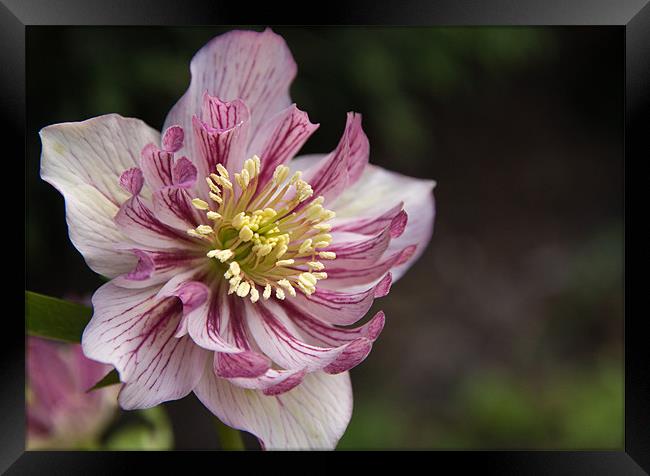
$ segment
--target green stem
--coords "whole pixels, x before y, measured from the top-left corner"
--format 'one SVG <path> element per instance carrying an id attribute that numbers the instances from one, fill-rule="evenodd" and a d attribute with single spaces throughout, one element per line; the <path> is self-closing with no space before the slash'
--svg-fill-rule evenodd
<path id="1" fill-rule="evenodd" d="M 245 449 L 241 435 L 241 432 L 226 425 L 216 418 L 214 418 L 215 424 L 220 439 L 221 449 L 226 450 L 231 450 L 240 451 Z"/>

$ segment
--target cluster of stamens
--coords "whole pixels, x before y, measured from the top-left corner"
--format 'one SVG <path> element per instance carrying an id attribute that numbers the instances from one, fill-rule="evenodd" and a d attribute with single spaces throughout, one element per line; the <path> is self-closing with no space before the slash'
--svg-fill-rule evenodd
<path id="1" fill-rule="evenodd" d="M 215 172 L 206 178 L 210 191 L 209 196 L 211 204 L 199 198 L 192 200 L 194 207 L 204 212 L 212 225 L 201 225 L 194 229 L 189 229 L 187 233 L 211 245 L 206 257 L 216 260 L 229 284 L 228 293 L 257 302 L 260 298 L 269 299 L 273 293 L 282 301 L 287 295 L 296 296 L 296 288 L 308 296 L 314 293 L 318 281 L 327 278 L 324 265 L 320 260 L 332 260 L 336 258 L 335 253 L 325 250 L 332 242 L 331 225 L 325 223 L 336 215 L 323 207 L 323 196 L 312 199 L 313 191 L 310 185 L 301 178 L 301 172 L 296 172 L 290 177 L 290 169 L 283 165 L 276 167 L 272 178 L 259 191 L 260 159 L 256 155 L 245 161 L 242 171 L 234 174 L 234 183 L 225 167 L 218 163 Z"/>

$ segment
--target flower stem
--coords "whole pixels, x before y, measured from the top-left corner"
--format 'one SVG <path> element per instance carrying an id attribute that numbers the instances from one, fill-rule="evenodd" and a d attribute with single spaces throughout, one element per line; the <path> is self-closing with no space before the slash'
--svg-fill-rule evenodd
<path id="1" fill-rule="evenodd" d="M 241 432 L 228 426 L 216 418 L 214 419 L 222 450 L 233 450 L 238 451 L 245 450 L 241 434 Z"/>

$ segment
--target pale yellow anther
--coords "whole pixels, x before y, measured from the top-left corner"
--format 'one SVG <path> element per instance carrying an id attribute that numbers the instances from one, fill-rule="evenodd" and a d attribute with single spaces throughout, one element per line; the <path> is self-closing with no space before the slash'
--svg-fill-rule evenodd
<path id="1" fill-rule="evenodd" d="M 306 213 L 306 218 L 309 220 L 314 220 L 319 219 L 321 215 L 324 210 L 322 206 L 323 205 L 317 204 L 315 205 L 311 205 L 307 208 Z"/>
<path id="2" fill-rule="evenodd" d="M 324 232 L 326 233 L 330 231 L 331 231 L 332 227 L 330 224 L 322 223 L 318 223 L 320 224 L 313 225 L 313 227 L 312 228 L 318 231 Z"/>
<path id="3" fill-rule="evenodd" d="M 312 293 L 315 292 L 315 287 L 310 285 L 305 285 L 303 282 L 299 281 L 297 283 L 299 289 L 304 293 L 308 295 L 314 294 Z"/>
<path id="4" fill-rule="evenodd" d="M 286 279 L 281 279 L 283 280 L 279 280 L 277 284 L 286 290 L 290 295 L 295 297 L 296 293 L 294 288 L 290 282 Z"/>
<path id="5" fill-rule="evenodd" d="M 284 300 L 285 298 L 285 294 L 284 290 L 278 287 L 277 289 L 276 287 L 276 297 L 281 300 Z"/>
<path id="6" fill-rule="evenodd" d="M 227 170 L 221 163 L 217 164 L 216 169 L 220 176 L 226 179 L 229 179 L 229 174 Z"/>
<path id="7" fill-rule="evenodd" d="M 336 259 L 336 253 L 332 252 L 322 251 L 318 253 L 318 256 L 323 259 L 329 260 L 333 260 Z"/>
<path id="8" fill-rule="evenodd" d="M 227 249 L 225 250 L 215 249 L 207 252 L 207 256 L 210 258 L 215 258 L 222 262 L 224 262 L 228 260 L 234 256 L 234 254 L 231 250 Z"/>
<path id="9" fill-rule="evenodd" d="M 304 240 L 299 248 L 299 251 L 297 251 L 301 254 L 305 253 L 311 250 L 312 241 L 311 239 L 308 239 Z"/>
<path id="10" fill-rule="evenodd" d="M 204 240 L 210 241 L 210 239 L 206 236 L 199 233 L 194 229 L 188 229 L 187 232 L 187 234 L 193 237 L 198 238 Z"/>
<path id="11" fill-rule="evenodd" d="M 303 181 L 301 181 L 302 172 L 298 171 L 294 173 L 290 180 L 290 184 L 294 185 L 298 182 L 300 181 L 303 183 L 307 183 Z"/>
<path id="12" fill-rule="evenodd" d="M 266 284 L 263 293 L 263 299 L 267 300 L 270 298 L 272 290 L 272 288 L 270 284 Z"/>
<path id="13" fill-rule="evenodd" d="M 283 244 L 279 244 L 276 248 L 275 254 L 276 258 L 278 258 L 284 255 L 288 250 L 288 246 L 287 246 Z"/>
<path id="14" fill-rule="evenodd" d="M 234 261 L 230 263 L 229 267 L 229 271 L 233 276 L 237 276 L 240 274 L 241 270 L 239 263 L 235 261 Z"/>
<path id="15" fill-rule="evenodd" d="M 246 242 L 250 241 L 253 237 L 254 234 L 252 230 L 247 226 L 243 226 L 240 231 L 239 233 L 239 237 L 242 241 Z"/>
<path id="16" fill-rule="evenodd" d="M 192 201 L 192 205 L 196 208 L 200 210 L 209 210 L 209 204 L 203 200 L 199 198 L 194 198 Z"/>
<path id="17" fill-rule="evenodd" d="M 241 277 L 237 276 L 238 277 L 234 277 L 229 280 L 230 288 L 229 286 L 228 294 L 230 294 L 234 293 L 237 289 L 241 281 Z"/>
<path id="18" fill-rule="evenodd" d="M 251 288 L 250 289 L 250 284 L 247 282 L 243 282 L 241 283 L 240 283 L 237 289 L 237 294 L 238 296 L 243 298 L 247 296 Z"/>
<path id="19" fill-rule="evenodd" d="M 196 229 L 196 230 L 199 234 L 206 235 L 212 234 L 214 231 L 212 227 L 208 225 L 199 225 Z"/>
<path id="20" fill-rule="evenodd" d="M 222 217 L 219 213 L 212 211 L 208 211 L 207 214 L 207 218 L 211 220 L 218 220 L 222 218 Z"/>
<path id="21" fill-rule="evenodd" d="M 223 200 L 220 196 L 213 192 L 209 192 L 209 195 L 210 199 L 219 204 L 223 204 Z"/>
<path id="22" fill-rule="evenodd" d="M 220 189 L 217 186 L 211 179 L 209 176 L 207 178 L 206 176 L 206 181 L 209 186 L 210 189 L 213 193 L 218 194 L 220 193 Z"/>
<path id="23" fill-rule="evenodd" d="M 265 244 L 258 248 L 257 252 L 256 252 L 258 256 L 262 257 L 266 256 L 273 250 L 273 246 L 269 244 Z"/>
<path id="24" fill-rule="evenodd" d="M 276 184 L 280 184 L 284 182 L 287 178 L 290 171 L 289 167 L 282 165 L 280 165 L 276 167 L 276 168 L 273 175 L 273 180 L 274 180 Z"/>
<path id="25" fill-rule="evenodd" d="M 239 229 L 247 222 L 248 218 L 243 211 L 238 214 L 234 216 L 232 220 L 232 224 L 235 229 Z"/>
<path id="26" fill-rule="evenodd" d="M 229 279 L 233 277 L 233 276 L 230 270 L 227 270 L 224 274 L 223 276 L 227 279 Z"/>
<path id="27" fill-rule="evenodd" d="M 317 271 L 319 271 L 325 268 L 325 267 L 321 262 L 315 261 L 311 261 L 306 264 L 309 266 L 309 267 Z"/>
<path id="28" fill-rule="evenodd" d="M 317 272 L 315 273 L 310 273 L 318 280 L 322 280 L 327 279 L 328 276 L 326 272 Z"/>
<path id="29" fill-rule="evenodd" d="M 251 288 L 250 293 L 250 299 L 252 303 L 256 303 L 259 300 L 260 296 L 259 291 L 255 288 L 254 284 Z"/>
<path id="30" fill-rule="evenodd" d="M 258 167 L 257 169 L 256 162 L 252 159 L 247 159 L 244 164 L 244 169 L 248 174 L 251 180 L 255 178 L 258 172 Z"/>
<path id="31" fill-rule="evenodd" d="M 280 260 L 276 262 L 276 266 L 290 266 L 294 264 L 296 260 L 292 259 L 287 259 L 285 260 Z"/>
<path id="32" fill-rule="evenodd" d="M 311 273 L 301 273 L 298 277 L 298 281 L 303 283 L 306 286 L 314 286 L 317 282 L 317 278 Z"/>
<path id="33" fill-rule="evenodd" d="M 327 221 L 332 219 L 335 218 L 336 214 L 334 211 L 328 210 L 323 210 L 323 212 L 321 214 L 320 219 L 323 221 Z"/>

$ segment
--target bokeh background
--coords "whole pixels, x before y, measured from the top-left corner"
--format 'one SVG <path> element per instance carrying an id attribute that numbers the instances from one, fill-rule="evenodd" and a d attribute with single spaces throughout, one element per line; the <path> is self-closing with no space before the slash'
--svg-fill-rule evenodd
<path id="1" fill-rule="evenodd" d="M 611 27 L 531 28 L 514 27 L 382 28 L 285 28 L 273 28 L 286 39 L 300 68 L 292 89 L 293 100 L 321 126 L 302 150 L 303 154 L 333 150 L 342 132 L 347 110 L 362 112 L 373 163 L 408 175 L 436 179 L 437 216 L 433 238 L 422 258 L 374 307 L 387 313 L 387 326 L 368 359 L 352 371 L 355 401 L 353 418 L 339 449 L 479 448 L 620 449 L 623 445 L 623 29 Z M 138 117 L 157 128 L 189 83 L 189 61 L 195 51 L 224 28 L 28 27 L 28 115 L 27 200 L 27 289 L 59 297 L 85 298 L 102 283 L 67 239 L 62 196 L 39 178 L 39 128 L 52 123 L 81 120 L 109 112 Z M 192 397 L 163 405 L 173 428 L 175 449 L 220 447 L 210 414 Z M 256 448 L 256 439 L 246 438 L 247 447 Z"/>

